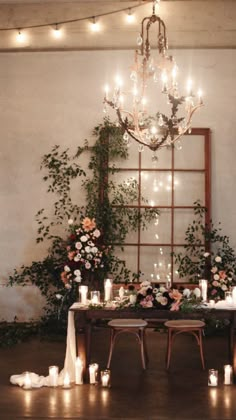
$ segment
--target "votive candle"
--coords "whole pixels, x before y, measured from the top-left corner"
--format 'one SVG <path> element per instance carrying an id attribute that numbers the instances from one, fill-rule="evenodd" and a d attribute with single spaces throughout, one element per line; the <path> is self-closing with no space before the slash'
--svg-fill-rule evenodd
<path id="1" fill-rule="evenodd" d="M 98 369 L 98 364 L 96 363 L 94 363 L 89 365 L 89 374 L 90 384 L 95 384 L 97 383 Z"/>
<path id="2" fill-rule="evenodd" d="M 99 304 L 100 302 L 100 292 L 98 291 L 91 291 L 91 303 L 97 305 L 95 304 Z"/>
<path id="3" fill-rule="evenodd" d="M 231 385 L 233 382 L 233 373 L 232 366 L 230 365 L 225 365 L 224 368 L 224 384 L 227 385 Z"/>
<path id="4" fill-rule="evenodd" d="M 106 369 L 107 370 L 101 371 L 101 385 L 104 387 L 110 387 L 110 381 L 111 377 L 110 370 Z"/>
<path id="5" fill-rule="evenodd" d="M 217 386 L 218 384 L 218 370 L 212 369 L 209 370 L 208 379 L 208 386 Z"/>
<path id="6" fill-rule="evenodd" d="M 58 378 L 59 370 L 58 366 L 50 366 L 49 369 L 49 385 L 52 387 L 57 387 L 58 383 Z"/>
<path id="7" fill-rule="evenodd" d="M 63 384 L 63 388 L 64 388 L 66 389 L 71 387 L 70 378 L 69 373 L 67 372 L 65 372 L 64 377 Z"/>
<path id="8" fill-rule="evenodd" d="M 80 357 L 78 357 L 76 358 L 75 367 L 75 382 L 78 386 L 79 385 L 83 384 L 83 365 L 82 361 Z"/>
<path id="9" fill-rule="evenodd" d="M 26 389 L 32 389 L 32 383 L 30 375 L 30 374 L 31 373 L 26 371 L 24 377 L 24 381 L 23 388 Z"/>

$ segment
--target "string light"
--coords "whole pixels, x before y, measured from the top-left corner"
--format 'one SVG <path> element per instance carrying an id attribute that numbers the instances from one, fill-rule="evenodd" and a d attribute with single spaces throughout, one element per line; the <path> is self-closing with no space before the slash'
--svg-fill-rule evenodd
<path id="1" fill-rule="evenodd" d="M 17 35 L 17 40 L 19 43 L 23 43 L 25 41 L 26 37 L 25 33 L 21 31 L 23 30 L 19 29 Z"/>
<path id="2" fill-rule="evenodd" d="M 58 27 L 58 24 L 56 24 L 54 29 L 53 30 L 53 34 L 54 38 L 59 39 L 62 37 L 62 32 L 61 28 Z"/>
<path id="3" fill-rule="evenodd" d="M 0 31 L 18 31 L 18 34 L 25 29 L 30 29 L 46 27 L 54 27 L 58 25 L 62 25 L 79 22 L 86 21 L 97 20 L 98 18 L 116 14 L 129 11 L 131 10 L 130 7 L 125 7 L 127 8 L 123 8 L 91 16 L 81 17 L 83 18 L 77 18 L 65 20 L 55 22 L 46 23 L 31 25 L 27 25 L 23 27 L 19 30 L 19 27 L 16 26 L 12 27 L 0 28 Z M 134 5 L 132 5 L 132 9 L 138 8 L 152 2 L 152 0 L 148 0 L 143 3 L 140 4 L 140 1 L 137 1 L 138 4 Z"/>
<path id="4" fill-rule="evenodd" d="M 93 17 L 90 27 L 92 32 L 98 32 L 100 30 L 100 26 L 98 20 L 97 22 L 96 17 Z"/>
<path id="5" fill-rule="evenodd" d="M 126 19 L 127 23 L 132 24 L 130 23 L 134 23 L 135 19 L 135 18 L 134 14 L 133 14 L 131 9 L 130 8 L 126 17 Z"/>

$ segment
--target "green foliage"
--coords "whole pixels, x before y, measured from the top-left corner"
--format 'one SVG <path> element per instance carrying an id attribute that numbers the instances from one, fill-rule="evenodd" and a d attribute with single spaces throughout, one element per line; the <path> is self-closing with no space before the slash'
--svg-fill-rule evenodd
<path id="1" fill-rule="evenodd" d="M 67 149 L 63 152 L 59 146 L 54 146 L 50 153 L 43 156 L 40 168 L 46 172 L 43 179 L 47 184 L 47 192 L 54 195 L 56 199 L 53 205 L 53 216 L 49 217 L 44 209 L 40 209 L 35 217 L 38 224 L 38 231 L 37 244 L 46 240 L 51 243 L 47 257 L 40 261 L 34 262 L 29 266 L 22 266 L 20 270 L 15 270 L 9 281 L 9 286 L 33 284 L 38 287 L 45 299 L 45 313 L 41 321 L 41 327 L 48 330 L 52 328 L 65 330 L 67 319 L 68 307 L 76 300 L 78 285 L 65 293 L 64 285 L 61 279 L 61 273 L 67 258 L 65 237 L 68 233 L 68 219 L 72 218 L 79 223 L 85 216 L 95 218 L 97 225 L 102 232 L 104 244 L 110 246 L 111 250 L 106 266 L 103 273 L 104 279 L 108 272 L 114 275 L 118 281 L 127 281 L 139 277 L 139 273 L 131 273 L 126 266 L 125 262 L 117 258 L 114 253 L 115 246 L 122 246 L 127 234 L 132 230 L 136 230 L 140 225 L 144 230 L 150 221 L 154 219 L 159 212 L 150 208 L 144 197 L 140 197 L 137 183 L 134 179 L 127 183 L 115 183 L 112 179 L 112 175 L 118 171 L 114 163 L 118 160 L 123 160 L 128 158 L 127 148 L 124 144 L 121 130 L 105 118 L 103 125 L 96 126 L 93 133 L 96 139 L 94 146 L 89 146 L 86 139 L 83 147 L 78 147 L 75 154 L 71 155 Z M 87 204 L 83 207 L 72 201 L 72 183 L 76 182 L 79 176 L 82 180 L 82 185 L 85 191 Z M 90 175 L 88 176 L 80 164 L 83 160 L 84 153 L 90 153 L 90 159 L 88 167 Z M 141 211 L 129 204 L 138 201 L 139 198 L 147 206 Z M 62 231 L 63 238 L 58 234 Z"/>
<path id="2" fill-rule="evenodd" d="M 208 226 L 205 222 L 205 218 L 206 208 L 202 207 L 199 201 L 194 202 L 194 212 L 195 218 L 191 224 L 188 227 L 185 234 L 185 240 L 184 253 L 174 254 L 175 262 L 180 277 L 185 279 L 190 282 L 195 283 L 199 282 L 199 278 L 203 278 L 213 281 L 213 266 L 216 270 L 215 273 L 223 271 L 227 274 L 227 278 L 231 281 L 236 272 L 236 256 L 234 250 L 230 245 L 230 241 L 228 236 L 222 234 L 221 224 L 215 225 L 211 220 Z M 217 264 L 217 255 L 220 262 Z"/>

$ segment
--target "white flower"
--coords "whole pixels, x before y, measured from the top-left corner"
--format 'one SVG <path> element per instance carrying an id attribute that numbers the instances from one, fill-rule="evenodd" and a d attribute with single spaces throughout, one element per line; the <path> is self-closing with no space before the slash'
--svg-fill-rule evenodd
<path id="1" fill-rule="evenodd" d="M 72 287 L 70 284 L 66 283 L 65 286 L 66 289 L 71 289 Z"/>
<path id="2" fill-rule="evenodd" d="M 100 231 L 98 229 L 94 229 L 96 230 L 93 232 L 93 234 L 96 238 L 100 237 Z"/>
<path id="3" fill-rule="evenodd" d="M 84 236 L 81 236 L 80 240 L 83 242 L 86 242 L 88 239 L 86 235 L 82 235 Z"/>
<path id="4" fill-rule="evenodd" d="M 70 218 L 68 221 L 68 224 L 71 225 L 74 223 L 73 219 Z"/>
<path id="5" fill-rule="evenodd" d="M 211 254 L 208 252 L 206 252 L 202 255 L 206 258 Z"/>
<path id="6" fill-rule="evenodd" d="M 74 258 L 74 261 L 78 262 L 78 260 L 79 262 L 81 258 L 81 254 L 78 253 Z"/>
<path id="7" fill-rule="evenodd" d="M 85 249 L 86 252 L 89 253 L 90 253 L 91 249 L 90 246 L 86 246 Z"/>
<path id="8" fill-rule="evenodd" d="M 88 240 L 88 245 L 92 247 L 94 246 L 94 243 L 90 240 L 89 242 Z"/>
<path id="9" fill-rule="evenodd" d="M 228 290 L 228 288 L 225 284 L 221 286 L 221 289 L 224 291 Z"/>
<path id="10" fill-rule="evenodd" d="M 137 291 L 144 296 L 146 296 L 147 287 L 143 287 L 139 289 L 141 290 Z"/>
<path id="11" fill-rule="evenodd" d="M 164 286 L 160 286 L 159 290 L 160 290 L 161 293 L 163 293 L 167 291 L 167 290 Z"/>
<path id="12" fill-rule="evenodd" d="M 79 250 L 83 247 L 82 246 L 81 242 L 76 242 L 75 247 L 77 247 L 75 248 Z"/>
<path id="13" fill-rule="evenodd" d="M 96 254 L 98 252 L 98 248 L 94 246 L 94 247 L 91 248 L 91 252 L 94 254 Z"/>
<path id="14" fill-rule="evenodd" d="M 75 279 L 75 282 L 80 283 L 81 281 L 81 276 L 76 276 L 78 277 L 75 277 L 74 281 Z"/>
<path id="15" fill-rule="evenodd" d="M 55 295 L 58 300 L 62 299 L 64 297 L 60 294 L 57 294 Z"/>
<path id="16" fill-rule="evenodd" d="M 166 297 L 162 296 L 157 296 L 156 299 L 160 304 L 164 306 L 168 303 L 168 299 Z"/>
<path id="17" fill-rule="evenodd" d="M 230 277 L 228 277 L 228 281 L 231 282 L 232 280 L 232 278 Z"/>
<path id="18" fill-rule="evenodd" d="M 217 281 L 215 279 L 212 283 L 213 286 L 215 287 L 219 287 L 220 285 L 221 284 Z"/>
<path id="19" fill-rule="evenodd" d="M 91 264 L 87 261 L 85 264 L 85 268 L 88 269 L 92 268 L 91 267 Z"/>
<path id="20" fill-rule="evenodd" d="M 158 289 L 157 288 L 153 288 L 153 293 L 156 294 L 158 293 Z"/>
<path id="21" fill-rule="evenodd" d="M 218 274 L 214 274 L 214 277 L 213 275 L 214 280 L 219 280 L 220 278 Z"/>
<path id="22" fill-rule="evenodd" d="M 189 298 L 191 294 L 191 290 L 187 288 L 186 287 L 183 291 L 183 296 L 187 298 Z"/>
<path id="23" fill-rule="evenodd" d="M 215 266 L 213 267 L 212 267 L 211 271 L 212 273 L 216 273 L 218 270 L 219 269 Z"/>
<path id="24" fill-rule="evenodd" d="M 69 272 L 71 271 L 69 266 L 65 265 L 67 266 L 64 266 L 64 271 Z"/>
<path id="25" fill-rule="evenodd" d="M 193 290 L 193 294 L 197 297 L 195 298 L 200 298 L 201 296 L 201 290 L 197 287 Z"/>
<path id="26" fill-rule="evenodd" d="M 142 282 L 140 286 L 142 289 L 143 287 L 147 288 L 151 286 L 151 283 L 148 281 L 146 280 Z"/>
<path id="27" fill-rule="evenodd" d="M 77 268 L 74 272 L 74 275 L 77 276 L 81 276 L 81 271 L 78 269 Z"/>
<path id="28" fill-rule="evenodd" d="M 219 256 L 216 256 L 215 259 L 216 262 L 221 262 L 222 260 L 223 259 Z"/>

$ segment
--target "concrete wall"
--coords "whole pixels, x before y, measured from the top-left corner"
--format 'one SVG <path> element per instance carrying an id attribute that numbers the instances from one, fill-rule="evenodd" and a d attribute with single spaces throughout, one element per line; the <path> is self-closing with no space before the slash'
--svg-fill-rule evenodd
<path id="1" fill-rule="evenodd" d="M 128 75 L 128 67 L 132 62 L 132 52 L 124 51 L 102 51 L 98 52 L 74 52 L 0 53 L 0 120 L 1 134 L 0 165 L 0 199 L 1 213 L 0 236 L 0 259 L 1 263 L 0 280 L 0 319 L 12 320 L 16 314 L 22 320 L 38 316 L 42 303 L 37 297 L 37 290 L 27 291 L 20 288 L 6 289 L 4 285 L 14 269 L 46 255 L 48 244 L 36 245 L 35 241 L 37 228 L 34 218 L 37 211 L 44 206 L 50 208 L 51 197 L 46 193 L 46 185 L 42 180 L 43 174 L 40 170 L 40 160 L 43 154 L 49 152 L 53 145 L 58 144 L 75 150 L 77 145 L 82 144 L 85 138 L 91 139 L 91 132 L 95 125 L 103 120 L 103 85 L 112 80 L 117 71 L 124 75 Z M 212 131 L 212 214 L 215 221 L 221 221 L 224 233 L 230 236 L 232 244 L 236 248 L 236 208 L 235 187 L 236 171 L 235 158 L 236 146 L 234 129 L 236 92 L 234 86 L 236 70 L 236 50 L 177 50 L 174 54 L 184 80 L 191 74 L 196 81 L 196 88 L 200 84 L 205 94 L 205 106 L 194 119 L 194 126 L 209 127 Z M 81 193 L 78 187 L 78 202 Z"/>

